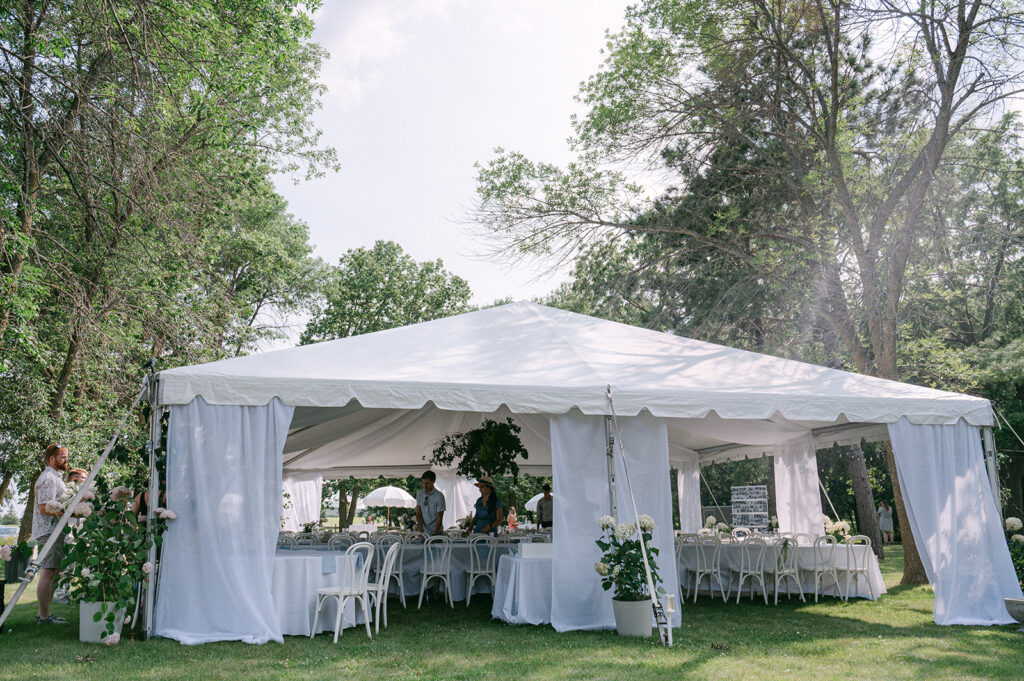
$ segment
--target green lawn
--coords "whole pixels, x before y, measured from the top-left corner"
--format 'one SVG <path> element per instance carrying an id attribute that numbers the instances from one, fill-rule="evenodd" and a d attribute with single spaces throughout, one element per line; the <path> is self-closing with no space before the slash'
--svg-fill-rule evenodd
<path id="1" fill-rule="evenodd" d="M 348 629 L 337 646 L 326 633 L 315 640 L 287 637 L 283 645 L 251 646 L 235 642 L 186 647 L 168 640 L 126 641 L 113 648 L 78 643 L 77 625 L 35 626 L 34 595 L 20 603 L 0 641 L 0 678 L 21 681 L 67 679 L 332 679 L 370 680 L 387 678 L 541 680 L 586 679 L 767 679 L 821 681 L 829 679 L 1013 679 L 1024 678 L 1024 635 L 1012 627 L 938 627 L 932 623 L 930 589 L 897 587 L 903 560 L 898 546 L 881 565 L 890 593 L 877 602 L 858 601 L 845 604 L 833 598 L 802 606 L 797 600 L 774 607 L 744 600 L 739 606 L 703 598 L 683 610 L 684 626 L 675 632 L 675 647 L 667 650 L 651 640 L 623 639 L 611 632 L 558 634 L 548 627 L 511 627 L 490 619 L 488 598 L 476 598 L 469 609 L 433 603 L 422 610 L 391 608 L 391 628 L 370 642 L 361 629 Z M 70 606 L 56 606 L 55 613 L 73 619 L 78 611 Z"/>

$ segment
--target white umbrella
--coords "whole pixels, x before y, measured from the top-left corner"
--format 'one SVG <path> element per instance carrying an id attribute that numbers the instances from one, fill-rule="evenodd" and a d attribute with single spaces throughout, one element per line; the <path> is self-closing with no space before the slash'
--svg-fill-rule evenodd
<path id="1" fill-rule="evenodd" d="M 528 511 L 537 512 L 537 507 L 538 501 L 544 496 L 543 492 L 536 495 L 527 501 L 524 508 Z"/>
<path id="2" fill-rule="evenodd" d="M 365 507 L 388 507 L 388 526 L 390 526 L 390 508 L 394 507 L 403 508 L 416 508 L 416 499 L 402 489 L 394 486 L 387 486 L 377 489 L 369 493 L 362 500 Z"/>

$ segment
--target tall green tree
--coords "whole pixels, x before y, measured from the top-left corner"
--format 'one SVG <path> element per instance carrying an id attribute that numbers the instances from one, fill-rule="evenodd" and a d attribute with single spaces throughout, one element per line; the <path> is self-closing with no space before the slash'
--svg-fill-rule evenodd
<path id="1" fill-rule="evenodd" d="M 417 262 L 396 243 L 388 241 L 377 241 L 372 248 L 351 249 L 342 256 L 337 265 L 329 270 L 321 298 L 315 307 L 312 317 L 301 336 L 301 343 L 305 344 L 362 334 L 436 319 L 467 311 L 471 292 L 468 282 L 444 269 L 442 260 Z"/>

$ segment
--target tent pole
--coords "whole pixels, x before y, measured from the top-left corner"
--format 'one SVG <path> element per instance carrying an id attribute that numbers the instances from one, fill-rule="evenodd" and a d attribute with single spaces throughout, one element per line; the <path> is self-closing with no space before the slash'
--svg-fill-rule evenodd
<path id="1" fill-rule="evenodd" d="M 617 518 L 617 508 L 615 486 L 614 445 L 615 441 L 612 426 L 612 416 L 605 416 L 606 450 L 606 456 L 609 486 L 609 502 L 610 514 L 613 518 Z"/>
<path id="2" fill-rule="evenodd" d="M 998 467 L 995 445 L 991 427 L 985 425 L 982 429 L 983 443 L 988 473 L 997 509 L 1001 522 L 1003 519 L 1003 513 L 999 482 Z"/>
<path id="3" fill-rule="evenodd" d="M 150 369 L 149 396 L 150 412 L 149 435 L 146 445 L 150 475 L 149 480 L 146 525 L 147 537 L 153 539 L 153 509 L 161 506 L 160 491 L 160 476 L 156 460 L 156 453 L 160 446 L 162 438 L 162 426 L 161 421 L 162 409 L 159 405 L 158 377 L 154 372 L 155 367 L 151 365 Z M 153 567 L 146 584 L 145 609 L 144 614 L 145 622 L 144 635 L 146 639 L 150 638 L 153 629 L 154 603 L 156 583 L 160 572 L 157 559 L 157 547 L 154 540 L 148 551 L 147 560 Z"/>

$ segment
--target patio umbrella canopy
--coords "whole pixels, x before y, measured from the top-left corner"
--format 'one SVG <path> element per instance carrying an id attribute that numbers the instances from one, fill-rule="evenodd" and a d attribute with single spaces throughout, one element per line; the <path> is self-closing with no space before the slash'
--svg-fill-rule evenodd
<path id="1" fill-rule="evenodd" d="M 416 508 L 416 500 L 404 490 L 393 486 L 386 486 L 377 489 L 371 492 L 363 498 L 362 502 L 365 507 L 388 507 L 387 524 L 390 529 L 390 509 L 395 507 L 402 508 Z"/>
<path id="2" fill-rule="evenodd" d="M 537 505 L 540 499 L 544 496 L 542 492 L 530 498 L 526 503 L 524 507 L 527 511 L 536 512 L 537 510 Z"/>

